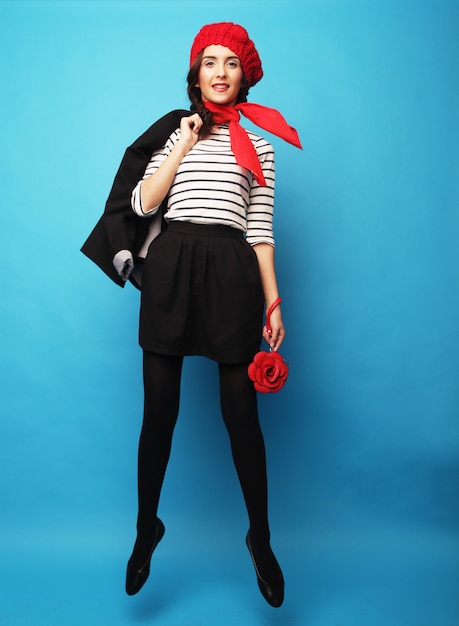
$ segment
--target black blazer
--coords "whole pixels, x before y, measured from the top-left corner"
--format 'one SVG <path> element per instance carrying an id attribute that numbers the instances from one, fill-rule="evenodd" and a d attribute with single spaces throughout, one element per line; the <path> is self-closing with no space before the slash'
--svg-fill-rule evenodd
<path id="1" fill-rule="evenodd" d="M 127 148 L 116 175 L 106 203 L 104 213 L 83 245 L 81 251 L 104 271 L 119 286 L 124 287 L 125 282 L 117 273 L 112 262 L 115 254 L 121 250 L 130 250 L 135 260 L 147 236 L 150 220 L 136 215 L 131 208 L 131 197 L 132 191 L 143 175 L 153 152 L 163 146 L 172 132 L 180 126 L 180 121 L 183 116 L 191 115 L 191 111 L 183 110 L 174 110 L 158 120 Z M 133 284 L 138 287 L 133 279 Z"/>

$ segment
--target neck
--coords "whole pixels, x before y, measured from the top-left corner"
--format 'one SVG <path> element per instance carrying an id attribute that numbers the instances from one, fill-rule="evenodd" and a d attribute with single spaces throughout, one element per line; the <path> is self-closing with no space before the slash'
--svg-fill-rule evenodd
<path id="1" fill-rule="evenodd" d="M 203 105 L 210 110 L 214 109 L 215 108 L 221 110 L 225 110 L 233 108 L 238 104 L 235 102 L 227 103 L 223 104 L 215 103 L 208 101 L 203 101 Z"/>
<path id="2" fill-rule="evenodd" d="M 229 122 L 234 121 L 239 122 L 239 114 L 235 107 L 231 105 L 226 105 L 209 102 L 203 102 L 204 106 L 211 112 L 213 120 L 216 124 L 220 124 Z"/>

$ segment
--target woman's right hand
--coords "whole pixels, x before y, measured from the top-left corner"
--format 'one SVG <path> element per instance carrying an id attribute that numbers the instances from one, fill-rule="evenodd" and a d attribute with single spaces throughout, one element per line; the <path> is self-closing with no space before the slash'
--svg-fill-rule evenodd
<path id="1" fill-rule="evenodd" d="M 166 196 L 173 181 L 177 171 L 183 158 L 188 152 L 198 141 L 203 122 L 199 114 L 196 113 L 190 116 L 183 117 L 180 122 L 180 138 L 176 143 L 170 153 L 156 171 L 150 176 L 143 180 L 141 190 L 141 197 L 142 209 L 144 213 L 156 211 L 160 204 Z"/>
<path id="2" fill-rule="evenodd" d="M 199 139 L 199 134 L 203 124 L 201 117 L 195 112 L 192 116 L 181 117 L 180 128 L 180 138 L 179 143 L 181 143 L 187 151 L 191 150 Z"/>

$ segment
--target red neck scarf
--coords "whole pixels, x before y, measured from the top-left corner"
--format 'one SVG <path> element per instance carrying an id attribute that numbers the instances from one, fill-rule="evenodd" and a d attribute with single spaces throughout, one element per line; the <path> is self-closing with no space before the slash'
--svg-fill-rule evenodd
<path id="1" fill-rule="evenodd" d="M 266 186 L 266 182 L 261 167 L 256 151 L 246 131 L 239 123 L 241 113 L 256 125 L 281 138 L 297 147 L 302 148 L 297 131 L 289 125 L 278 110 L 253 103 L 241 103 L 234 106 L 220 105 L 204 101 L 204 105 L 212 114 L 213 119 L 216 124 L 229 124 L 231 147 L 238 164 L 252 172 L 259 185 Z"/>

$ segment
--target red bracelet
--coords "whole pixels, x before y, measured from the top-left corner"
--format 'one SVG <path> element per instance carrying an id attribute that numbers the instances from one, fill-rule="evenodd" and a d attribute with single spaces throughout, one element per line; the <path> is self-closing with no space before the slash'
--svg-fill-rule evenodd
<path id="1" fill-rule="evenodd" d="M 265 325 L 268 333 L 270 336 L 272 333 L 272 329 L 270 325 L 270 317 L 273 311 L 282 301 L 282 300 L 279 296 L 271 305 L 268 310 L 266 314 L 266 321 Z"/>

